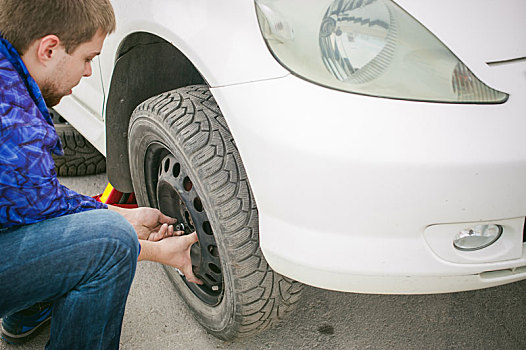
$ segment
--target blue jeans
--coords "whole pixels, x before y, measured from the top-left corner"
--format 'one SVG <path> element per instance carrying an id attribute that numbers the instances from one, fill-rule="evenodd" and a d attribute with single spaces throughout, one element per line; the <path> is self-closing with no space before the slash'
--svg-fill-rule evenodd
<path id="1" fill-rule="evenodd" d="M 53 306 L 50 339 L 45 349 L 118 349 L 123 316 L 127 297 L 135 272 L 139 246 L 136 232 L 130 224 L 120 215 L 109 210 L 93 210 L 47 220 L 38 223 L 20 227 L 0 230 L 0 317 L 25 309 L 38 302 L 52 302 Z"/>

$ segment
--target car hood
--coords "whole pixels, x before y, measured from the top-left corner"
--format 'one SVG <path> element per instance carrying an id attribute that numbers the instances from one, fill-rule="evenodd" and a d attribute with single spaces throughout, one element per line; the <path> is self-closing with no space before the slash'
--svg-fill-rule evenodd
<path id="1" fill-rule="evenodd" d="M 522 0 L 421 0 L 395 0 L 399 5 L 418 20 L 456 54 L 460 58 L 470 61 L 482 59 L 485 63 L 509 60 L 526 57 L 526 1 Z"/>

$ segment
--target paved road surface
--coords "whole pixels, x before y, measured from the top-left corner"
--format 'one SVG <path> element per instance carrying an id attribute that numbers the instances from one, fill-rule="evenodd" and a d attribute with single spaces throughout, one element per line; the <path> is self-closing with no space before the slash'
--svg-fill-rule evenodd
<path id="1" fill-rule="evenodd" d="M 147 262 L 140 262 L 128 301 L 121 340 L 121 349 L 146 350 L 183 349 L 187 350 L 230 349 L 292 349 L 296 350 L 329 349 L 489 349 L 526 350 L 526 281 L 505 286 L 478 291 L 450 294 L 418 296 L 395 296 L 363 295 L 333 292 L 307 287 L 297 310 L 288 320 L 277 327 L 252 338 L 244 339 L 229 343 L 218 340 L 204 332 L 194 320 L 174 291 L 160 266 Z M 92 195 L 102 192 L 106 180 L 104 175 L 78 178 L 65 178 L 61 181 L 70 188 Z M 0 350 L 25 350 L 42 349 L 47 342 L 48 329 L 25 346 L 11 347 L 0 341 Z"/>

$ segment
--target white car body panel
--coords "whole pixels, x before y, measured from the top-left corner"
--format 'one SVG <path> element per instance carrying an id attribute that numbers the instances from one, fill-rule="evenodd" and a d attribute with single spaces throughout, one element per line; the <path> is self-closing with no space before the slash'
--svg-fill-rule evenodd
<path id="1" fill-rule="evenodd" d="M 131 7 L 129 1 L 112 1 L 119 22 L 116 33 L 108 37 L 106 46 L 116 47 L 129 33 L 142 30 L 156 34 L 172 43 L 188 57 L 206 79 L 210 86 L 223 86 L 284 76 L 289 73 L 279 65 L 269 53 L 259 31 L 259 27 L 255 21 L 255 8 L 252 1 L 217 1 L 199 0 L 187 1 L 155 0 L 153 1 L 135 1 Z M 112 67 L 114 57 L 103 56 L 103 67 Z M 104 68 L 104 85 L 109 86 L 111 70 Z"/>
<path id="2" fill-rule="evenodd" d="M 107 37 L 100 58 L 100 63 L 94 60 L 93 67 L 94 74 L 90 77 L 82 79 L 81 83 L 73 89 L 73 95 L 65 97 L 55 109 L 61 114 L 89 140 L 102 154 L 106 154 L 105 133 L 93 130 L 93 126 L 100 124 L 97 120 L 103 120 L 103 102 L 108 93 L 115 59 L 115 52 L 121 43 L 129 34 L 139 31 L 153 33 L 169 41 L 187 56 L 206 79 L 209 86 L 223 86 L 253 81 L 282 77 L 290 74 L 270 54 L 262 38 L 256 21 L 254 4 L 250 1 L 230 1 L 231 5 L 225 5 L 225 1 L 217 2 L 203 0 L 183 1 L 156 0 L 147 2 L 135 1 L 131 7 L 128 1 L 111 1 L 118 21 L 116 32 Z M 85 113 L 78 114 L 79 108 L 86 109 Z M 95 120 L 86 122 L 86 118 Z"/>
<path id="3" fill-rule="evenodd" d="M 105 100 L 99 61 L 99 57 L 95 57 L 92 63 L 92 76 L 81 79 L 79 85 L 74 88 L 72 96 L 67 96 L 62 99 L 60 104 L 53 108 L 62 115 L 65 116 L 69 123 L 78 130 L 82 132 L 83 136 L 92 144 L 96 147 L 98 151 L 105 155 L 106 153 L 106 144 L 103 117 L 103 107 Z"/>
<path id="4" fill-rule="evenodd" d="M 522 111 L 526 108 L 523 99 L 510 97 L 507 103 L 493 106 L 421 103 L 374 98 L 332 91 L 310 84 L 292 76 L 278 80 L 212 89 L 225 115 L 242 115 L 251 120 L 228 120 L 239 147 L 256 197 L 260 215 L 261 247 L 269 263 L 280 272 L 316 286 L 339 290 L 413 293 L 449 291 L 453 284 L 458 291 L 487 286 L 477 275 L 481 272 L 526 266 L 526 257 L 522 251 L 522 227 L 526 210 L 526 189 L 523 183 L 526 173 L 526 151 L 522 134 L 526 124 Z M 424 238 L 424 231 L 429 225 L 500 220 L 518 218 L 515 223 L 514 250 L 493 264 L 453 264 L 437 256 Z M 290 91 L 302 91 L 301 98 L 295 103 L 290 103 Z M 358 282 L 362 276 L 367 280 L 379 278 L 371 287 Z M 448 247 L 453 245 L 449 235 L 441 244 Z M 466 283 L 451 283 L 453 274 Z M 429 279 L 429 275 L 448 277 L 443 279 Z M 494 253 L 486 249 L 488 262 Z M 526 66 L 523 62 L 518 69 L 526 72 Z M 389 275 L 390 284 L 380 279 Z M 426 281 L 406 284 L 411 279 Z M 298 271 L 309 265 L 310 272 Z M 267 103 L 270 90 L 273 104 Z M 510 278 L 525 278 L 526 270 L 521 275 Z"/>
<path id="5" fill-rule="evenodd" d="M 64 99 L 57 109 L 101 150 L 105 150 L 102 117 L 95 112 L 102 109 L 92 99 L 110 85 L 116 49 L 126 36 L 137 31 L 146 31 L 164 38 L 186 55 L 207 81 L 230 127 L 246 168 L 259 210 L 261 248 L 269 263 L 277 272 L 311 285 L 335 290 L 377 293 L 438 293 L 483 288 L 526 278 L 526 254 L 522 233 L 526 211 L 526 152 L 524 132 L 526 128 L 526 59 L 492 65 L 486 63 L 525 57 L 526 2 L 519 0 L 503 1 L 495 12 L 493 0 L 464 0 L 456 2 L 404 0 L 396 1 L 435 34 L 485 83 L 510 95 L 506 103 L 494 105 L 425 103 L 371 97 L 331 90 L 293 76 L 271 56 L 260 33 L 252 1 L 179 1 L 157 0 L 147 2 L 113 1 L 118 20 L 118 31 L 107 38 L 100 61 L 102 77 L 89 77 L 91 87 L 100 85 L 99 93 L 74 89 L 74 96 Z M 452 238 L 459 227 L 478 222 L 499 223 L 506 232 L 496 245 L 471 254 L 451 252 Z"/>

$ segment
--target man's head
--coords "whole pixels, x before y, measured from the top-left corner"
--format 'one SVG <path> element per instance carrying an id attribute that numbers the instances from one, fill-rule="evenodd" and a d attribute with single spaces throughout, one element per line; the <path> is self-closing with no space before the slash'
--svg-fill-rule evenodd
<path id="1" fill-rule="evenodd" d="M 79 83 L 81 77 L 91 75 L 91 60 L 99 54 L 106 35 L 114 31 L 116 26 L 114 12 L 109 0 L 0 0 L 0 31 L 3 37 L 8 40 L 19 53 L 32 76 L 39 86 L 48 106 L 52 106 L 58 103 L 62 97 L 70 93 L 72 88 Z"/>

